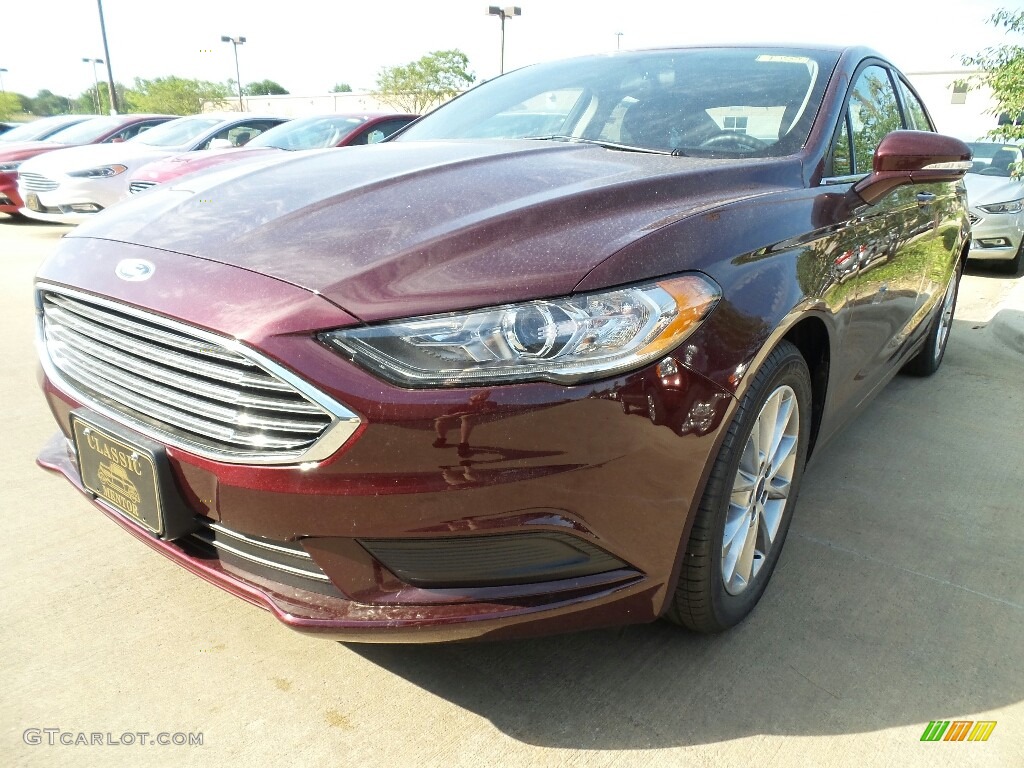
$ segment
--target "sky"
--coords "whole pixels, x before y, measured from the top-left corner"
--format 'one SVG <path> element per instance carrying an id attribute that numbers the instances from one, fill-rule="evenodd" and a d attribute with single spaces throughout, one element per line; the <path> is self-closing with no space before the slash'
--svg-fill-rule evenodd
<path id="1" fill-rule="evenodd" d="M 342 81 L 358 90 L 372 90 L 381 67 L 408 63 L 431 51 L 457 48 L 468 54 L 471 69 L 481 81 L 499 73 L 500 23 L 482 0 L 381 1 L 321 0 L 173 0 L 103 0 L 114 79 L 130 85 L 135 77 L 175 76 L 220 81 L 235 77 L 232 45 L 219 41 L 222 35 L 248 37 L 238 51 L 242 83 L 271 78 L 294 94 L 323 94 Z M 812 0 L 707 0 L 700 2 L 648 0 L 521 0 L 522 15 L 506 22 L 505 70 L 540 61 L 614 50 L 619 39 L 624 50 L 680 44 L 738 42 L 860 44 L 874 48 L 906 72 L 960 70 L 960 57 L 993 45 L 1024 42 L 986 23 L 999 7 L 1015 7 L 1005 0 L 858 0 L 848 5 Z M 6 2 L 0 18 L 0 75 L 6 90 L 32 95 L 44 87 L 62 95 L 76 95 L 92 85 L 92 68 L 82 57 L 104 58 L 96 0 L 49 0 L 45 2 Z"/>

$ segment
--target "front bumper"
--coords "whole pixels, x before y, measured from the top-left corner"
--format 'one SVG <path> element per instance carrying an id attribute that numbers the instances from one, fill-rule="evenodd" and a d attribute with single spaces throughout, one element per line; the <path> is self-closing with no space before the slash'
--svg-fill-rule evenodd
<path id="1" fill-rule="evenodd" d="M 295 629 L 351 640 L 440 640 L 527 635 L 653 620 L 662 613 L 673 586 L 681 549 L 725 420 L 735 401 L 717 386 L 681 365 L 671 381 L 655 381 L 651 369 L 585 387 L 534 384 L 491 388 L 494 410 L 476 420 L 462 441 L 463 415 L 471 410 L 471 390 L 411 391 L 389 387 L 315 341 L 313 331 L 354 322 L 344 312 L 308 292 L 231 267 L 130 246 L 78 239 L 71 256 L 58 256 L 42 268 L 41 279 L 73 286 L 242 339 L 361 415 L 365 425 L 339 452 L 314 466 L 260 466 L 220 462 L 170 446 L 167 455 L 179 496 L 206 525 L 292 553 L 289 562 L 308 561 L 324 580 L 304 582 L 183 540 L 161 541 L 99 500 L 94 503 L 126 530 L 201 577 L 269 611 Z M 580 549 L 606 554 L 613 565 L 540 580 L 505 578 L 501 569 L 460 580 L 421 547 L 435 541 L 450 562 L 451 544 L 538 534 L 577 542 Z M 38 461 L 83 488 L 68 441 L 71 412 L 89 404 L 44 376 L 43 389 L 63 434 L 49 444 Z M 657 425 L 644 413 L 623 414 L 619 395 L 660 385 L 664 417 Z M 125 283 L 112 276 L 118 258 L 143 254 L 154 261 L 162 282 Z M 398 557 L 412 545 L 420 547 L 413 557 Z M 188 284 L 188 292 L 165 289 Z M 239 296 L 230 307 L 223 296 Z"/>
<path id="2" fill-rule="evenodd" d="M 80 179 L 61 175 L 50 180 L 57 184 L 56 189 L 46 190 L 35 189 L 25 183 L 24 177 L 19 181 L 18 194 L 22 202 L 18 212 L 28 217 L 53 223 L 78 224 L 83 223 L 119 200 L 126 189 L 126 173 L 107 179 Z M 29 208 L 29 195 L 35 195 L 41 210 Z"/>
<path id="3" fill-rule="evenodd" d="M 23 205 L 23 201 L 18 193 L 17 186 L 17 171 L 13 172 L 0 172 L 0 212 L 8 214 L 17 214 Z"/>
<path id="4" fill-rule="evenodd" d="M 971 230 L 971 245 L 968 258 L 978 260 L 1010 260 L 1014 258 L 1024 242 L 1024 212 L 1013 214 L 990 214 L 972 206 L 970 210 Z"/>

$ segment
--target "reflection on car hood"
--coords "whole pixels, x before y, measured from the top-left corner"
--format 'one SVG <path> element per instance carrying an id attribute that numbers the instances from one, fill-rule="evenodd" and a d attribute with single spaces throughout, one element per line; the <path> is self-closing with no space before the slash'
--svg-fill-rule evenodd
<path id="1" fill-rule="evenodd" d="M 384 143 L 365 147 L 335 148 L 241 164 L 187 177 L 118 206 L 68 235 L 121 241 L 183 253 L 248 269 L 319 292 L 363 321 L 388 319 L 569 293 L 588 272 L 618 250 L 667 222 L 730 200 L 801 184 L 798 159 L 717 161 L 607 150 L 600 147 L 519 140 Z"/>
<path id="2" fill-rule="evenodd" d="M 139 168 L 132 174 L 131 181 L 149 181 L 163 183 L 181 176 L 222 164 L 246 160 L 273 153 L 279 153 L 283 151 L 275 148 L 241 147 L 187 152 L 156 160 Z"/>
<path id="3" fill-rule="evenodd" d="M 974 173 L 967 173 L 964 178 L 970 206 L 975 206 L 1010 201 L 1024 198 L 1024 182 L 1006 177 L 982 175 Z"/>

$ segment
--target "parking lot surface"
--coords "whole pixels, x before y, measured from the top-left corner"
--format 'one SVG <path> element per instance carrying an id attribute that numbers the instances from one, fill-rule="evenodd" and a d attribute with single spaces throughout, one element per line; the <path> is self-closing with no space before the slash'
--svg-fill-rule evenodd
<path id="1" fill-rule="evenodd" d="M 0 644 L 0 763 L 21 766 L 83 765 L 512 766 L 1024 766 L 1024 501 L 1024 279 L 971 267 L 962 284 L 961 300 L 943 368 L 928 380 L 899 377 L 810 465 L 782 559 L 763 600 L 750 618 L 728 634 L 702 638 L 662 623 L 525 641 L 434 646 L 340 644 L 293 634 L 265 613 L 186 573 L 117 528 L 60 478 L 35 467 L 35 455 L 55 428 L 36 384 L 32 276 L 65 228 L 13 222 L 0 215 L 1 402 L 0 483 L 7 531 L 0 548 L 0 591 L 5 612 Z M 921 742 L 926 725 L 933 721 L 995 721 L 986 742 Z M 150 744 L 160 734 L 201 734 L 202 744 Z"/>

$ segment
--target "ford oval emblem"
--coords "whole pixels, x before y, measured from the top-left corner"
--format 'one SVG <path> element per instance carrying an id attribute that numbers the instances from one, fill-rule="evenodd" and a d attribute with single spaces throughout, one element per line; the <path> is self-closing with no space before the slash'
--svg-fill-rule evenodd
<path id="1" fill-rule="evenodd" d="M 152 276 L 155 271 L 155 266 L 152 262 L 142 259 L 124 259 L 118 263 L 115 269 L 115 274 L 121 279 L 134 282 L 147 280 Z"/>

